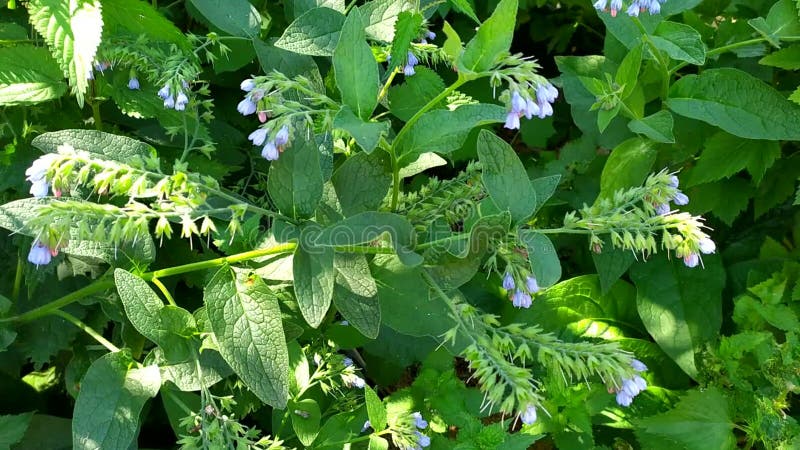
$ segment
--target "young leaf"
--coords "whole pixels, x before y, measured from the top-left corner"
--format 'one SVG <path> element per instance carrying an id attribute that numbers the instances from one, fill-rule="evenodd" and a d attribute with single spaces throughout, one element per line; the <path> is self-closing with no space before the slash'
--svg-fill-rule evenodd
<path id="1" fill-rule="evenodd" d="M 313 216 L 318 204 L 322 197 L 323 185 L 323 179 L 319 159 L 320 150 L 316 139 L 296 139 L 292 145 L 281 154 L 280 158 L 271 165 L 267 182 L 268 192 L 280 211 L 294 218 L 307 218 Z"/>
<path id="2" fill-rule="evenodd" d="M 138 158 L 145 158 L 155 154 L 155 150 L 152 146 L 132 138 L 94 130 L 80 129 L 65 129 L 41 134 L 34 138 L 31 144 L 46 153 L 55 153 L 60 145 L 68 144 L 78 150 L 84 150 L 96 157 L 127 163 Z"/>
<path id="3" fill-rule="evenodd" d="M 719 127 L 736 136 L 751 139 L 780 140 L 800 140 L 800 106 L 789 101 L 775 89 L 745 72 L 732 68 L 709 69 L 698 75 L 689 75 L 680 79 L 672 86 L 667 104 L 675 113 L 691 118 L 701 120 Z"/>
<path id="4" fill-rule="evenodd" d="M 61 97 L 66 91 L 66 85 L 63 80 L 63 75 L 46 49 L 29 45 L 21 45 L 13 47 L 0 48 L 0 105 L 9 105 L 39 103 Z"/>
<path id="5" fill-rule="evenodd" d="M 223 357 L 244 383 L 260 400 L 276 408 L 284 408 L 288 400 L 289 382 L 288 378 L 289 368 L 288 355 L 278 300 L 260 278 L 236 274 L 230 267 L 224 266 L 214 276 L 204 290 L 204 299 L 210 324 Z"/>
<path id="6" fill-rule="evenodd" d="M 522 222 L 532 214 L 537 204 L 536 192 L 533 188 L 522 163 L 510 145 L 489 131 L 481 130 L 478 139 L 478 155 L 482 165 L 482 180 L 495 205 L 502 211 L 509 211 L 514 222 Z"/>
<path id="7" fill-rule="evenodd" d="M 320 430 L 321 413 L 319 406 L 316 401 L 310 398 L 306 398 L 292 403 L 291 407 L 291 413 L 292 427 L 297 437 L 304 446 L 310 446 L 314 441 Z"/>
<path id="8" fill-rule="evenodd" d="M 387 414 L 386 407 L 371 387 L 365 385 L 364 393 L 368 415 L 371 426 L 375 431 L 383 431 L 387 425 Z"/>
<path id="9" fill-rule="evenodd" d="M 490 17 L 480 26 L 475 37 L 467 43 L 466 47 L 459 61 L 459 72 L 482 72 L 490 69 L 496 64 L 497 59 L 509 51 L 511 44 L 515 27 L 518 4 L 518 0 L 501 0 Z"/>
<path id="10" fill-rule="evenodd" d="M 622 100 L 628 98 L 638 83 L 639 73 L 641 66 L 643 44 L 639 44 L 632 49 L 625 57 L 620 64 L 615 77 L 615 83 L 620 86 L 625 86 L 620 98 Z"/>
<path id="11" fill-rule="evenodd" d="M 443 51 L 449 56 L 455 66 L 458 66 L 461 53 L 463 50 L 463 42 L 458 34 L 447 21 L 444 20 L 443 31 L 446 36 L 446 39 L 442 47 Z M 478 23 L 477 17 L 475 19 Z"/>
<path id="12" fill-rule="evenodd" d="M 378 152 L 373 154 L 357 153 L 342 164 L 334 174 L 331 180 L 335 188 L 344 216 L 351 216 L 363 212 L 377 209 L 385 198 L 391 185 L 391 174 L 388 160 L 385 152 Z"/>
<path id="13" fill-rule="evenodd" d="M 403 11 L 398 16 L 395 26 L 395 32 L 391 50 L 391 63 L 389 70 L 404 64 L 407 59 L 407 55 L 412 41 L 418 36 L 423 20 L 423 16 L 419 13 L 408 11 Z"/>
<path id="14" fill-rule="evenodd" d="M 257 9 L 246 0 L 189 0 L 189 3 L 197 9 L 210 24 L 228 34 L 241 37 L 250 38 L 257 36 L 261 28 L 261 16 Z"/>
<path id="15" fill-rule="evenodd" d="M 73 89 L 79 105 L 83 107 L 84 95 L 89 85 L 88 76 L 93 69 L 92 65 L 95 58 L 96 51 L 100 43 L 103 25 L 100 2 L 96 0 L 87 0 L 75 3 L 58 0 L 32 0 L 27 4 L 31 24 L 43 37 Z"/>
<path id="16" fill-rule="evenodd" d="M 600 182 L 601 190 L 598 198 L 611 198 L 617 190 L 641 185 L 649 174 L 656 158 L 656 151 L 652 144 L 646 140 L 639 138 L 632 138 L 622 143 L 612 151 L 603 169 Z"/>
<path id="17" fill-rule="evenodd" d="M 304 245 L 299 245 L 295 250 L 293 262 L 294 288 L 296 298 L 301 312 L 307 323 L 315 328 L 320 325 L 329 309 L 333 294 L 335 275 L 333 264 L 334 260 L 334 249 L 323 247 L 313 247 L 307 250 Z"/>
<path id="18" fill-rule="evenodd" d="M 644 135 L 656 142 L 663 143 L 674 143 L 675 139 L 673 131 L 674 123 L 674 119 L 671 113 L 666 110 L 662 110 L 654 114 L 640 119 L 631 120 L 628 124 L 628 128 L 633 132 Z"/>
<path id="19" fill-rule="evenodd" d="M 343 106 L 334 118 L 334 128 L 342 129 L 348 132 L 356 141 L 366 153 L 372 153 L 378 144 L 382 136 L 388 132 L 390 125 L 389 121 L 373 122 L 368 122 L 355 115 L 351 109 L 347 106 Z"/>
<path id="20" fill-rule="evenodd" d="M 353 110 L 357 116 L 365 120 L 369 119 L 376 106 L 379 87 L 378 65 L 366 40 L 362 16 L 357 6 L 348 14 L 341 31 L 339 40 L 333 55 L 333 63 L 337 86 L 341 94 L 342 102 Z"/>
<path id="21" fill-rule="evenodd" d="M 346 17 L 340 12 L 324 7 L 310 9 L 292 22 L 284 31 L 282 35 L 275 43 L 275 47 L 301 54 L 315 56 L 332 56 L 339 40 L 340 33 Z"/>
<path id="22" fill-rule="evenodd" d="M 706 58 L 706 50 L 700 33 L 689 25 L 668 21 L 664 21 L 656 27 L 655 34 L 651 38 L 657 48 L 663 51 L 673 59 L 688 62 L 695 65 L 701 65 L 705 64 Z"/>
<path id="23" fill-rule="evenodd" d="M 538 284 L 542 288 L 546 288 L 551 286 L 558 282 L 561 277 L 562 270 L 558 254 L 549 237 L 543 234 L 529 230 L 519 229 L 519 239 L 525 246 L 528 252 L 529 264 Z"/>
<path id="24" fill-rule="evenodd" d="M 129 367 L 136 363 L 124 352 L 107 353 L 94 361 L 81 381 L 81 386 L 74 409 L 72 422 L 73 446 L 76 450 L 128 450 L 134 442 L 139 426 L 139 415 L 146 401 L 157 394 L 161 385 L 161 380 L 158 367 L 153 365 L 138 369 Z"/>

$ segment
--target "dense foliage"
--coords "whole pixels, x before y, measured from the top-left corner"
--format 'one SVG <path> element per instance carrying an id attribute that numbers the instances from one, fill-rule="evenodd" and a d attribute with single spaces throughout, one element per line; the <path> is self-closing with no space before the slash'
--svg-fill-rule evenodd
<path id="1" fill-rule="evenodd" d="M 800 151 L 800 1 L 788 0 L 368 0 L 190 0 L 168 3 L 137 0 L 8 0 L 0 18 L 0 224 L 4 238 L 0 244 L 0 448 L 365 449 L 657 449 L 800 448 L 800 213 Z"/>

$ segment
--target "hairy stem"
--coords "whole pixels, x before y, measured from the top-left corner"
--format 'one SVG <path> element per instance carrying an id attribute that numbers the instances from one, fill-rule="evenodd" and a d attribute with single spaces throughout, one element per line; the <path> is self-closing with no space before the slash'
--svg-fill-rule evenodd
<path id="1" fill-rule="evenodd" d="M 54 310 L 51 314 L 58 316 L 68 321 L 89 335 L 111 352 L 118 352 L 120 349 L 113 344 L 92 328 L 70 314 L 60 310 Z"/>

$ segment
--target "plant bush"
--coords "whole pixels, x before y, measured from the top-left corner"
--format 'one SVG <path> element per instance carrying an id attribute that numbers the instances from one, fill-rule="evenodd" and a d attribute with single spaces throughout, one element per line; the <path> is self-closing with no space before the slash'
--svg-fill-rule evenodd
<path id="1" fill-rule="evenodd" d="M 0 448 L 99 449 L 157 448 L 582 449 L 800 448 L 798 393 L 800 389 L 800 264 L 797 259 L 800 116 L 800 1 L 609 0 L 521 1 L 420 0 L 146 1 L 136 0 L 9 0 L 0 19 L 0 172 L 3 269 L 0 294 Z"/>

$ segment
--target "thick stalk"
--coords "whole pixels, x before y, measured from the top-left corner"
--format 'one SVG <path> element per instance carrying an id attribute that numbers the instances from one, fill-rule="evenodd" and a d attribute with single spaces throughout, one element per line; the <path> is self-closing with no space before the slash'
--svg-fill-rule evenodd
<path id="1" fill-rule="evenodd" d="M 60 317 L 68 321 L 85 332 L 106 348 L 111 352 L 118 352 L 120 349 L 101 335 L 98 332 L 75 317 L 61 310 L 52 311 L 52 314 Z"/>

